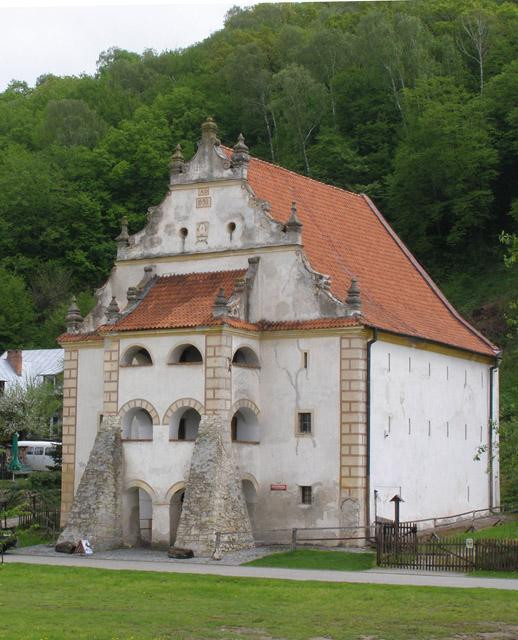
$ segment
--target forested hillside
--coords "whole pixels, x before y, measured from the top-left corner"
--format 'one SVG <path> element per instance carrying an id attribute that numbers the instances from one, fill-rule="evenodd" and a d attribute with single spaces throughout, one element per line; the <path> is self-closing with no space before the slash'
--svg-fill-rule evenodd
<path id="1" fill-rule="evenodd" d="M 138 54 L 115 49 L 101 53 L 95 76 L 67 77 L 41 76 L 33 88 L 14 80 L 0 98 L 0 346 L 54 346 L 70 292 L 79 292 L 83 312 L 91 303 L 91 290 L 102 283 L 112 265 L 121 216 L 129 217 L 131 232 L 143 225 L 147 207 L 159 203 L 167 188 L 169 160 L 175 144 L 181 142 L 186 158 L 193 152 L 201 121 L 210 113 L 219 122 L 221 141 L 232 145 L 242 130 L 252 154 L 341 187 L 368 194 L 461 311 L 507 350 L 503 381 L 507 429 L 518 439 L 514 405 L 518 377 L 510 363 L 515 351 L 510 303 L 516 295 L 518 267 L 506 269 L 500 232 L 516 233 L 518 217 L 518 4 L 508 0 L 416 0 L 403 3 L 321 3 L 264 5 L 230 11 L 224 28 L 203 42 L 184 50 Z"/>

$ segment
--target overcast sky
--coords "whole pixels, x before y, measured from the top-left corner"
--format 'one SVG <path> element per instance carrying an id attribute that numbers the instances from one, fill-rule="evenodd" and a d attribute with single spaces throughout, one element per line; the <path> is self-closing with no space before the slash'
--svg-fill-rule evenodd
<path id="1" fill-rule="evenodd" d="M 149 47 L 157 51 L 187 46 L 205 38 L 215 31 L 222 28 L 225 14 L 233 5 L 246 6 L 258 3 L 251 0 L 237 0 L 233 2 L 220 2 L 216 0 L 207 0 L 205 4 L 182 4 L 159 0 L 151 0 L 150 5 L 144 5 L 143 1 L 133 3 L 121 0 L 0 0 L 0 91 L 4 90 L 12 79 L 23 80 L 32 86 L 39 75 L 47 73 L 58 75 L 75 75 L 94 72 L 99 52 L 115 46 L 140 53 Z"/>

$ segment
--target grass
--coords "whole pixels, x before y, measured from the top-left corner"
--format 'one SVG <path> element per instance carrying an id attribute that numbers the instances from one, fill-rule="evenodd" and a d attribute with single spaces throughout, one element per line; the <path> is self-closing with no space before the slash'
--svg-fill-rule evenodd
<path id="1" fill-rule="evenodd" d="M 45 531 L 36 526 L 26 529 L 16 529 L 17 547 L 24 547 L 42 544 L 49 543 L 55 539 L 55 536 L 50 535 Z"/>
<path id="2" fill-rule="evenodd" d="M 499 578 L 514 579 L 518 580 L 518 571 L 496 571 L 481 570 L 477 571 L 470 572 L 470 576 L 489 578 Z"/>
<path id="3" fill-rule="evenodd" d="M 477 539 L 518 539 L 518 519 L 501 523 L 497 525 L 475 531 L 468 532 L 457 534 L 452 534 L 452 537 L 464 539 L 470 538 Z"/>
<path id="4" fill-rule="evenodd" d="M 0 640 L 41 640 L 207 640 L 215 638 L 230 640 L 252 640 L 267 639 L 306 640 L 323 636 L 335 640 L 358 640 L 362 635 L 377 640 L 423 640 L 446 638 L 454 635 L 496 630 L 499 625 L 518 625 L 517 592 L 481 589 L 462 589 L 282 581 L 131 571 L 121 571 L 14 564 L 7 564 L 0 568 Z"/>
<path id="5" fill-rule="evenodd" d="M 337 551 L 297 550 L 280 553 L 275 553 L 246 563 L 247 566 L 287 568 L 300 569 L 315 569 L 349 571 L 359 571 L 369 569 L 375 566 L 375 553 L 352 553 Z"/>

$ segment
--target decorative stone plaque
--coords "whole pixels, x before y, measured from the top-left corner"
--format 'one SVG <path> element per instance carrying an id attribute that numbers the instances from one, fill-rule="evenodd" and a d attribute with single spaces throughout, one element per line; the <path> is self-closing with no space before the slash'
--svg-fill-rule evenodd
<path id="1" fill-rule="evenodd" d="M 207 244 L 208 238 L 209 222 L 205 221 L 196 224 L 196 243 L 202 243 Z"/>

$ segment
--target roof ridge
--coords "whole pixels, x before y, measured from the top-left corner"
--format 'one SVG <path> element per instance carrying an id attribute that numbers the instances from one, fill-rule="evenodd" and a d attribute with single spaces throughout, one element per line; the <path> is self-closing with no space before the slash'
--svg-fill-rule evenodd
<path id="1" fill-rule="evenodd" d="M 361 194 L 344 189 L 335 185 L 331 185 L 311 177 L 286 168 L 281 165 L 261 159 L 255 156 L 251 155 L 250 160 L 264 164 L 275 168 L 298 177 L 318 184 L 356 197 L 361 199 L 362 195 Z M 221 147 L 227 151 L 232 152 L 231 148 L 221 145 Z"/>
<path id="2" fill-rule="evenodd" d="M 396 233 L 366 193 L 361 195 L 372 211 L 408 260 L 417 271 L 435 295 L 452 315 L 459 321 L 472 333 L 488 345 L 496 353 L 500 353 L 500 349 L 468 322 L 452 305 L 426 270 L 421 264 L 413 255 L 406 245 Z"/>

